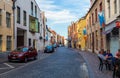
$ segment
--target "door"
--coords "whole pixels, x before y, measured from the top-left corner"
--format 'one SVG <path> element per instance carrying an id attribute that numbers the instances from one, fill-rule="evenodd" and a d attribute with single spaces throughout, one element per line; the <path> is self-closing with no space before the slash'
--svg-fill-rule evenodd
<path id="1" fill-rule="evenodd" d="M 92 33 L 92 51 L 94 54 L 94 33 Z"/>
<path id="2" fill-rule="evenodd" d="M 111 37 L 110 44 L 110 50 L 113 55 L 114 57 L 119 48 L 119 37 Z"/>
<path id="3" fill-rule="evenodd" d="M 24 36 L 17 36 L 17 47 L 24 46 Z"/>

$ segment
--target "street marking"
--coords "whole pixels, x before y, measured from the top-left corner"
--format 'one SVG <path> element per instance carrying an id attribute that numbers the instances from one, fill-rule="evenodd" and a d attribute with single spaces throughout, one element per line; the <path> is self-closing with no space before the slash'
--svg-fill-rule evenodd
<path id="1" fill-rule="evenodd" d="M 6 65 L 11 68 L 16 68 L 11 65 L 7 63 L 3 63 Z"/>
<path id="2" fill-rule="evenodd" d="M 0 68 L 0 70 L 3 69 L 11 69 L 8 67 L 4 67 L 6 68 Z"/>

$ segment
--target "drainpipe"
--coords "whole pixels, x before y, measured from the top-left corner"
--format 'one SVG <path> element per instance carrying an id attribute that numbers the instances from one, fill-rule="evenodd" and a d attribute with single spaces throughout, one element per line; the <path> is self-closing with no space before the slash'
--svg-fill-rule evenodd
<path id="1" fill-rule="evenodd" d="M 13 2 L 13 8 L 12 6 L 13 12 L 13 37 L 15 40 L 15 2 L 18 0 L 12 0 Z"/>
<path id="2" fill-rule="evenodd" d="M 13 1 L 13 6 L 12 9 L 13 9 L 13 39 L 15 39 L 15 3 L 17 0 L 12 0 Z M 14 48 L 15 48 L 15 45 L 14 45 Z M 14 40 L 14 41 L 16 41 Z M 14 43 L 14 44 L 16 44 Z"/>

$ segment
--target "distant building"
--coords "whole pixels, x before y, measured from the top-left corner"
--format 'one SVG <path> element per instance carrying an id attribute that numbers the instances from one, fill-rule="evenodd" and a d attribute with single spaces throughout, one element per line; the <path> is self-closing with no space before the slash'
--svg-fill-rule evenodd
<path id="1" fill-rule="evenodd" d="M 79 49 L 84 50 L 86 49 L 86 40 L 87 36 L 86 25 L 86 17 L 82 17 L 84 18 L 80 18 L 77 22 L 77 30 L 78 34 L 77 32 L 78 37 L 77 46 Z"/>

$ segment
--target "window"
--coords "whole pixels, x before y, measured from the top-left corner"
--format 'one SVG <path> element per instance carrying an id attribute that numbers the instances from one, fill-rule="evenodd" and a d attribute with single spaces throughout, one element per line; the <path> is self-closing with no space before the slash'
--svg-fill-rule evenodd
<path id="1" fill-rule="evenodd" d="M 97 35 L 98 31 L 96 29 L 96 50 L 98 50 L 98 33 Z"/>
<path id="2" fill-rule="evenodd" d="M 38 22 L 38 34 L 40 31 L 40 22 Z"/>
<path id="3" fill-rule="evenodd" d="M 35 6 L 35 17 L 37 17 L 37 6 Z"/>
<path id="4" fill-rule="evenodd" d="M 94 24 L 94 13 L 92 13 L 92 24 Z"/>
<path id="5" fill-rule="evenodd" d="M 117 11 L 117 0 L 114 0 L 114 12 L 116 15 Z"/>
<path id="6" fill-rule="evenodd" d="M 101 47 L 99 48 L 103 48 L 104 44 L 103 46 L 103 37 L 102 32 L 103 34 L 103 29 L 101 27 L 100 31 L 101 43 Z"/>
<path id="7" fill-rule="evenodd" d="M 110 0 L 106 1 L 108 2 L 108 16 L 110 19 Z"/>
<path id="8" fill-rule="evenodd" d="M 7 36 L 7 45 L 6 50 L 9 51 L 11 50 L 11 45 L 12 47 L 11 43 L 12 41 L 11 40 L 11 36 Z"/>
<path id="9" fill-rule="evenodd" d="M 2 35 L 0 35 L 0 51 L 2 51 Z"/>
<path id="10" fill-rule="evenodd" d="M 20 9 L 21 8 L 17 7 L 17 23 L 21 24 L 20 23 Z"/>
<path id="11" fill-rule="evenodd" d="M 2 10 L 0 8 L 0 27 L 2 23 Z"/>
<path id="12" fill-rule="evenodd" d="M 29 37 L 29 46 L 31 46 L 31 39 Z"/>
<path id="13" fill-rule="evenodd" d="M 95 21 L 97 22 L 98 17 L 97 8 L 95 10 Z"/>
<path id="14" fill-rule="evenodd" d="M 31 2 L 31 15 L 33 15 L 33 2 Z"/>
<path id="15" fill-rule="evenodd" d="M 6 24 L 9 29 L 11 26 L 11 20 L 10 15 L 11 17 L 10 13 L 6 12 Z"/>
<path id="16" fill-rule="evenodd" d="M 26 19 L 27 15 L 26 17 L 26 11 L 23 11 L 23 25 L 26 26 Z"/>
<path id="17" fill-rule="evenodd" d="M 89 17 L 89 24 L 91 27 L 91 17 Z"/>
<path id="18" fill-rule="evenodd" d="M 100 13 L 102 10 L 102 1 L 99 6 L 100 6 Z"/>

